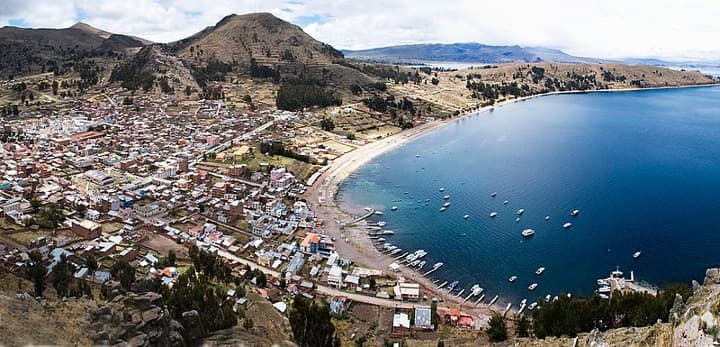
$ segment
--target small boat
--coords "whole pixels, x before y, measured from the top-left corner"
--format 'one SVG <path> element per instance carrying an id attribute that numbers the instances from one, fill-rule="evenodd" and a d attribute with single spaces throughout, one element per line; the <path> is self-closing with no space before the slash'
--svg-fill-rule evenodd
<path id="1" fill-rule="evenodd" d="M 383 215 L 383 212 L 381 211 L 375 211 L 374 214 L 377 215 Z"/>
<path id="2" fill-rule="evenodd" d="M 425 266 L 426 262 L 425 260 L 421 261 L 417 266 L 420 270 L 421 269 Z"/>
<path id="3" fill-rule="evenodd" d="M 572 227 L 572 223 L 568 222 L 564 224 L 563 223 L 563 228 L 567 229 L 571 227 Z"/>
<path id="4" fill-rule="evenodd" d="M 377 224 L 377 226 L 382 227 L 386 226 L 387 223 L 383 221 L 379 221 Z"/>
<path id="5" fill-rule="evenodd" d="M 535 273 L 537 273 L 535 274 L 539 276 L 541 275 L 545 272 L 546 268 L 545 267 L 541 267 L 537 269 Z"/>
<path id="6" fill-rule="evenodd" d="M 551 295 L 549 294 L 545 296 L 544 300 L 546 303 L 550 302 L 551 298 Z"/>
<path id="7" fill-rule="evenodd" d="M 433 269 L 437 269 L 443 266 L 445 264 L 441 262 L 439 262 L 433 265 Z"/>
<path id="8" fill-rule="evenodd" d="M 416 154 L 416 158 L 419 158 L 421 156 L 418 154 Z"/>
<path id="9" fill-rule="evenodd" d="M 520 216 L 524 213 L 524 209 L 520 208 L 522 209 L 517 210 L 516 213 L 519 217 Z"/>
<path id="10" fill-rule="evenodd" d="M 526 229 L 522 231 L 521 235 L 524 237 L 530 237 L 534 235 L 535 233 L 536 232 L 532 229 Z"/>
<path id="11" fill-rule="evenodd" d="M 612 291 L 611 287 L 607 286 L 603 286 L 598 289 L 598 293 L 605 294 L 610 293 Z"/>
<path id="12" fill-rule="evenodd" d="M 459 282 L 460 281 L 453 281 L 448 287 L 448 292 L 450 292 L 452 291 L 458 286 Z"/>
<path id="13" fill-rule="evenodd" d="M 495 218 L 497 216 L 497 212 L 493 212 L 489 214 L 491 215 L 490 216 L 491 218 Z"/>
<path id="14" fill-rule="evenodd" d="M 537 288 L 538 284 L 536 283 L 532 283 L 528 288 L 529 291 L 533 291 Z"/>
<path id="15" fill-rule="evenodd" d="M 472 296 L 476 296 L 482 293 L 483 289 L 479 284 L 476 284 L 471 287 L 471 292 Z"/>
<path id="16" fill-rule="evenodd" d="M 372 208 L 368 207 L 364 207 L 364 210 L 368 211 L 368 212 L 372 210 Z"/>
<path id="17" fill-rule="evenodd" d="M 634 259 L 638 259 L 640 257 L 641 253 L 641 251 L 638 251 L 634 253 L 633 256 Z"/>
<path id="18" fill-rule="evenodd" d="M 529 311 L 530 311 L 534 310 L 537 306 L 538 305 L 537 302 L 534 302 L 532 303 L 527 307 Z"/>
<path id="19" fill-rule="evenodd" d="M 441 212 L 444 212 L 446 209 L 446 207 L 442 207 L 438 210 Z"/>
<path id="20" fill-rule="evenodd" d="M 492 198 L 493 196 L 493 198 L 497 196 L 497 192 L 493 192 L 491 195 Z"/>
<path id="21" fill-rule="evenodd" d="M 550 216 L 546 216 L 545 219 L 545 221 L 549 221 L 550 220 Z"/>
<path id="22" fill-rule="evenodd" d="M 552 300 L 554 302 L 558 301 L 559 299 L 559 297 L 558 296 L 554 296 Z"/>
<path id="23" fill-rule="evenodd" d="M 574 217 L 578 215 L 579 215 L 580 211 L 576 209 L 574 210 L 569 214 Z"/>
<path id="24" fill-rule="evenodd" d="M 445 202 L 447 203 L 444 203 L 443 207 L 447 207 L 446 208 L 450 206 L 450 202 Z"/>
<path id="25" fill-rule="evenodd" d="M 506 205 L 510 202 L 507 200 L 506 200 L 504 201 L 504 205 Z"/>
<path id="26" fill-rule="evenodd" d="M 440 192 L 444 192 L 445 190 L 445 188 L 440 188 L 439 190 Z"/>
<path id="27" fill-rule="evenodd" d="M 450 195 L 445 195 L 444 198 L 444 200 L 449 200 L 450 199 Z"/>
<path id="28" fill-rule="evenodd" d="M 463 233 L 459 235 L 462 237 L 465 237 L 469 235 L 467 233 Z"/>
<path id="29" fill-rule="evenodd" d="M 520 222 L 520 218 L 518 218 L 520 217 L 516 218 L 515 222 L 518 223 Z"/>
<path id="30" fill-rule="evenodd" d="M 605 279 L 598 279 L 597 281 L 597 285 L 600 286 L 609 286 L 609 281 Z"/>
<path id="31" fill-rule="evenodd" d="M 392 230 L 385 230 L 381 233 L 384 235 L 393 235 L 394 233 L 394 231 Z"/>
<path id="32" fill-rule="evenodd" d="M 507 280 L 511 283 L 513 283 L 517 280 L 517 276 L 513 275 L 514 276 L 512 276 Z"/>
<path id="33" fill-rule="evenodd" d="M 430 202 L 430 199 L 425 199 L 425 202 Z"/>
<path id="34" fill-rule="evenodd" d="M 599 294 L 599 297 L 602 299 L 607 299 L 605 300 L 609 299 L 609 296 L 605 294 Z"/>
<path id="35" fill-rule="evenodd" d="M 527 303 L 527 299 L 522 299 L 520 303 L 521 305 L 525 305 Z"/>
<path id="36" fill-rule="evenodd" d="M 463 218 L 467 220 L 468 219 L 471 217 L 468 215 L 464 215 L 464 217 Z"/>
<path id="37" fill-rule="evenodd" d="M 391 210 L 394 211 L 395 211 L 399 208 L 396 206 L 392 206 Z"/>

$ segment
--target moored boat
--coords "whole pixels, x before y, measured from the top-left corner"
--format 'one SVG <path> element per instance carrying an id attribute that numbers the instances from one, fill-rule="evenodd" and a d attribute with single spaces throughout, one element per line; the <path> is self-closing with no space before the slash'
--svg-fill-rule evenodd
<path id="1" fill-rule="evenodd" d="M 572 227 L 572 223 L 568 222 L 564 224 L 563 223 L 563 228 L 567 229 L 571 227 Z"/>
<path id="2" fill-rule="evenodd" d="M 636 259 L 640 257 L 641 253 L 641 251 L 638 251 L 633 254 L 633 258 Z"/>
<path id="3" fill-rule="evenodd" d="M 532 283 L 528 288 L 529 291 L 534 291 L 538 286 L 538 284 L 536 283 Z"/>
<path id="4" fill-rule="evenodd" d="M 521 233 L 522 236 L 527 238 L 533 236 L 535 233 L 536 232 L 532 229 L 524 229 Z"/>
<path id="5" fill-rule="evenodd" d="M 517 280 L 517 276 L 513 275 L 514 276 L 512 276 L 507 280 L 511 283 L 513 283 Z"/>
<path id="6" fill-rule="evenodd" d="M 516 212 L 517 215 L 520 216 L 524 213 L 524 209 L 520 208 L 522 209 L 518 209 Z"/>
<path id="7" fill-rule="evenodd" d="M 540 267 L 536 270 L 535 274 L 539 276 L 541 275 L 545 272 L 546 268 L 544 267 Z"/>
<path id="8" fill-rule="evenodd" d="M 489 214 L 491 215 L 490 216 L 491 218 L 495 218 L 497 216 L 497 212 L 493 212 Z"/>

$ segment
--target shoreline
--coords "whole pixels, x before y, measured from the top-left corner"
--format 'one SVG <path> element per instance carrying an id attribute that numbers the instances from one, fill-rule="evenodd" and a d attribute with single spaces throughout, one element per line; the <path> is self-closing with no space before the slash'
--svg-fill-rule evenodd
<path id="1" fill-rule="evenodd" d="M 363 266 L 374 268 L 388 274 L 388 265 L 396 260 L 392 257 L 379 251 L 367 236 L 366 224 L 364 221 L 348 228 L 344 225 L 354 219 L 352 212 L 341 206 L 336 197 L 344 180 L 363 165 L 378 156 L 438 128 L 469 116 L 476 115 L 510 104 L 545 96 L 569 94 L 585 94 L 601 92 L 626 92 L 652 90 L 711 87 L 720 85 L 714 84 L 636 88 L 611 89 L 580 91 L 560 91 L 533 95 L 505 100 L 497 104 L 462 113 L 457 116 L 424 124 L 362 146 L 334 160 L 328 168 L 308 190 L 306 196 L 316 212 L 316 216 L 323 219 L 326 223 L 321 232 L 337 239 L 335 246 L 343 257 Z M 475 307 L 473 298 L 464 304 L 463 299 L 436 289 L 436 285 L 416 271 L 401 265 L 401 269 L 396 275 L 413 280 L 421 285 L 428 297 L 433 296 L 444 300 L 439 306 L 458 308 L 476 316 L 489 318 L 495 312 L 502 313 L 506 306 L 498 304 L 503 298 L 490 307 L 485 304 Z M 512 316 L 518 309 L 514 306 L 508 313 Z"/>

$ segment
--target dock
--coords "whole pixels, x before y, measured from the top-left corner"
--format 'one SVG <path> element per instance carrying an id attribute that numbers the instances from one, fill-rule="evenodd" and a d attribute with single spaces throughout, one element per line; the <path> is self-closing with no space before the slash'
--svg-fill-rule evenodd
<path id="1" fill-rule="evenodd" d="M 488 306 L 492 306 L 499 298 L 499 297 L 497 294 L 488 304 Z"/>
<path id="2" fill-rule="evenodd" d="M 399 260 L 403 258 L 409 254 L 409 252 L 406 252 L 401 255 L 395 258 L 397 260 Z"/>
<path id="3" fill-rule="evenodd" d="M 486 295 L 484 294 L 483 293 L 477 301 L 476 301 L 474 305 L 476 306 L 480 304 L 480 302 L 484 299 Z"/>
<path id="4" fill-rule="evenodd" d="M 439 285 L 437 289 L 441 289 L 448 284 L 448 281 L 444 281 L 443 283 Z"/>
<path id="5" fill-rule="evenodd" d="M 457 297 L 461 297 L 461 296 L 465 291 L 465 289 L 463 289 L 455 296 Z"/>
<path id="6" fill-rule="evenodd" d="M 374 209 L 370 209 L 367 213 L 359 217 L 352 221 L 352 223 L 357 223 L 366 219 L 373 215 L 376 211 Z"/>
<path id="7" fill-rule="evenodd" d="M 507 304 L 506 308 L 503 313 L 503 315 L 504 317 L 511 308 L 512 306 L 512 303 L 508 303 L 508 306 Z"/>

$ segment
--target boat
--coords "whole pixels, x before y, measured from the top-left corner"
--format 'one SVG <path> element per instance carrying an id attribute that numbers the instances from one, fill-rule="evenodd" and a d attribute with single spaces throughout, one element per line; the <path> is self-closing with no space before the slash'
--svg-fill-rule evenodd
<path id="1" fill-rule="evenodd" d="M 510 307 L 511 309 L 512 303 L 508 303 L 506 307 L 505 312 L 509 311 Z"/>
<path id="2" fill-rule="evenodd" d="M 521 234 L 524 237 L 530 237 L 534 235 L 535 233 L 536 232 L 532 229 L 524 229 Z"/>
<path id="3" fill-rule="evenodd" d="M 488 306 L 492 306 L 499 298 L 499 296 L 497 295 L 489 302 Z"/>
<path id="4" fill-rule="evenodd" d="M 425 199 L 425 202 L 430 202 L 430 199 Z"/>
<path id="5" fill-rule="evenodd" d="M 616 270 L 612 272 L 611 273 L 611 277 L 614 278 L 623 278 L 624 276 L 623 272 L 619 270 L 619 267 L 616 267 Z"/>
<path id="6" fill-rule="evenodd" d="M 558 301 L 559 299 L 559 297 L 558 296 L 554 296 L 552 300 L 554 302 Z"/>
<path id="7" fill-rule="evenodd" d="M 368 211 L 368 212 L 372 210 L 372 208 L 368 207 L 364 207 L 364 210 Z"/>
<path id="8" fill-rule="evenodd" d="M 493 212 L 489 214 L 491 215 L 490 216 L 491 218 L 495 218 L 497 216 L 497 212 Z"/>
<path id="9" fill-rule="evenodd" d="M 379 221 L 377 224 L 378 227 L 382 227 L 386 226 L 387 223 L 383 221 Z"/>
<path id="10" fill-rule="evenodd" d="M 418 154 L 416 154 L 416 158 L 419 158 L 421 156 Z"/>
<path id="11" fill-rule="evenodd" d="M 440 192 L 444 192 L 445 190 L 445 188 L 440 188 L 439 190 Z"/>
<path id="12" fill-rule="evenodd" d="M 551 295 L 549 294 L 545 296 L 544 300 L 546 303 L 550 302 L 551 298 Z"/>
<path id="13" fill-rule="evenodd" d="M 529 311 L 530 311 L 534 310 L 537 306 L 538 305 L 537 302 L 534 302 L 532 303 L 527 307 Z"/>
<path id="14" fill-rule="evenodd" d="M 491 195 L 492 198 L 493 196 L 493 198 L 497 196 L 497 192 L 493 192 Z"/>
<path id="15" fill-rule="evenodd" d="M 447 202 L 443 204 L 443 207 L 449 207 L 450 206 L 450 202 Z"/>
<path id="16" fill-rule="evenodd" d="M 609 281 L 605 279 L 598 279 L 597 281 L 597 285 L 600 286 L 607 286 L 609 285 Z"/>
<path id="17" fill-rule="evenodd" d="M 515 222 L 516 220 L 516 223 L 518 223 L 520 222 L 520 218 L 518 218 L 520 217 L 516 218 Z"/>
<path id="18" fill-rule="evenodd" d="M 467 218 L 468 220 L 470 216 L 468 215 L 464 215 L 464 217 L 463 218 L 467 220 Z"/>
<path id="19" fill-rule="evenodd" d="M 521 305 L 525 305 L 527 303 L 527 299 L 522 299 L 520 303 Z"/>
<path id="20" fill-rule="evenodd" d="M 426 262 L 424 259 L 423 261 L 422 261 L 417 265 L 418 269 L 422 269 L 425 266 Z"/>
<path id="21" fill-rule="evenodd" d="M 633 254 L 633 258 L 636 259 L 640 257 L 641 253 L 641 251 L 638 251 Z"/>
<path id="22" fill-rule="evenodd" d="M 605 294 L 599 294 L 599 297 L 602 299 L 609 299 L 609 296 Z"/>
<path id="23" fill-rule="evenodd" d="M 377 215 L 383 215 L 383 212 L 381 211 L 375 211 L 374 214 Z"/>
<path id="24" fill-rule="evenodd" d="M 537 288 L 538 284 L 536 283 L 532 283 L 528 288 L 529 291 L 533 291 Z"/>
<path id="25" fill-rule="evenodd" d="M 444 200 L 446 200 L 450 199 L 450 195 L 445 195 L 444 198 Z"/>
<path id="26" fill-rule="evenodd" d="M 448 292 L 450 292 L 454 290 L 457 286 L 459 283 L 460 282 L 456 280 L 451 283 L 450 284 L 448 287 Z"/>
<path id="27" fill-rule="evenodd" d="M 384 235 L 393 235 L 394 233 L 394 231 L 390 230 L 385 230 L 381 233 Z"/>
<path id="28" fill-rule="evenodd" d="M 441 262 L 439 262 L 433 265 L 433 269 L 437 269 L 443 266 L 445 264 Z"/>
<path id="29" fill-rule="evenodd" d="M 413 267 L 418 265 L 420 262 L 420 260 L 416 260 L 412 261 L 409 265 L 409 267 Z"/>
<path id="30" fill-rule="evenodd" d="M 564 224 L 563 223 L 563 228 L 567 229 L 571 227 L 572 227 L 572 223 L 568 222 Z"/>
<path id="31" fill-rule="evenodd" d="M 524 213 L 524 209 L 520 208 L 522 209 L 517 210 L 516 213 L 519 217 L 520 216 Z"/>
<path id="32" fill-rule="evenodd" d="M 578 215 L 579 215 L 580 211 L 576 209 L 574 210 L 569 214 L 574 217 Z"/>
<path id="33" fill-rule="evenodd" d="M 611 292 L 612 290 L 610 286 L 602 286 L 598 289 L 598 293 L 607 294 Z"/>
<path id="34" fill-rule="evenodd" d="M 510 202 L 507 200 L 506 200 L 504 201 L 504 205 L 506 205 Z"/>
<path id="35" fill-rule="evenodd" d="M 441 212 L 443 212 L 447 209 L 445 207 L 441 207 L 439 210 Z"/>
<path id="36" fill-rule="evenodd" d="M 396 206 L 392 206 L 391 209 L 393 211 L 397 210 L 399 208 Z"/>
<path id="37" fill-rule="evenodd" d="M 541 267 L 537 269 L 535 273 L 539 276 L 543 274 L 546 269 L 545 267 Z"/>
<path id="38" fill-rule="evenodd" d="M 545 219 L 545 221 L 549 221 L 550 220 L 550 216 L 546 216 Z"/>
<path id="39" fill-rule="evenodd" d="M 479 284 L 476 284 L 471 287 L 471 292 L 472 296 L 476 296 L 482 293 L 483 289 Z"/>
<path id="40" fill-rule="evenodd" d="M 383 242 L 386 240 L 383 238 L 378 238 L 377 241 L 379 242 Z"/>
<path id="41" fill-rule="evenodd" d="M 517 276 L 513 275 L 514 276 L 512 276 L 507 280 L 511 283 L 513 283 L 517 280 Z"/>

